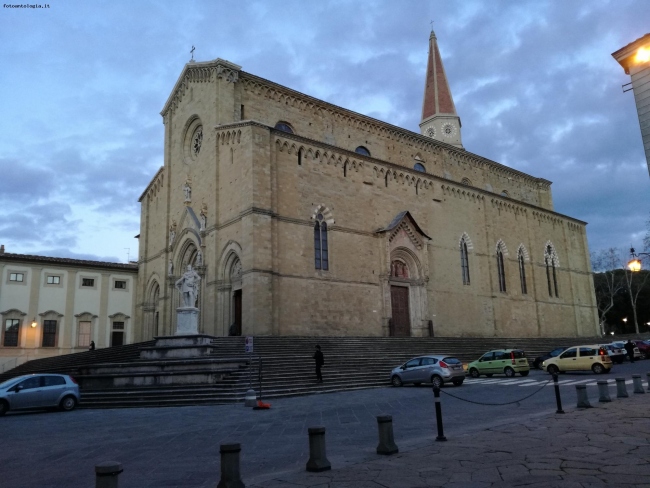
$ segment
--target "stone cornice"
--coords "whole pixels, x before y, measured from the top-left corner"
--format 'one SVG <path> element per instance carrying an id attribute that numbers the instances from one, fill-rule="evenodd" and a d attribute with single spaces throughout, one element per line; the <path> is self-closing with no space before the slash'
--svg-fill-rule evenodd
<path id="1" fill-rule="evenodd" d="M 238 81 L 241 66 L 235 64 L 220 58 L 206 62 L 190 62 L 185 65 L 160 114 L 165 117 L 168 111 L 177 107 L 182 97 L 190 82 L 202 82 L 211 81 L 215 75 L 218 78 L 226 78 L 227 81 L 232 82 Z"/>
<path id="2" fill-rule="evenodd" d="M 161 175 L 164 170 L 164 166 L 161 166 L 159 169 L 150 181 L 149 183 L 138 199 L 138 202 L 142 202 L 143 199 L 147 193 L 156 181 L 159 176 Z"/>
<path id="3" fill-rule="evenodd" d="M 282 98 L 287 101 L 298 104 L 312 111 L 316 114 L 323 111 L 329 112 L 335 118 L 344 119 L 348 124 L 368 131 L 375 134 L 402 142 L 408 142 L 422 150 L 439 154 L 441 150 L 445 149 L 455 158 L 479 167 L 488 166 L 492 172 L 524 180 L 536 188 L 548 189 L 552 183 L 548 180 L 534 177 L 496 162 L 440 141 L 434 140 L 428 137 L 352 111 L 315 98 L 246 72 L 241 71 L 239 80 L 245 90 L 252 90 L 265 91 L 265 96 L 269 98 Z"/>

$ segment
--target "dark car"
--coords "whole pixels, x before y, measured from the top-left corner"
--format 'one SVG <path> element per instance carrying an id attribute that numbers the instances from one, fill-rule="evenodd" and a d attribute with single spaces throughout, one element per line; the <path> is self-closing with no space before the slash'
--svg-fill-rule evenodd
<path id="1" fill-rule="evenodd" d="M 536 369 L 542 369 L 542 364 L 545 360 L 556 357 L 566 350 L 570 346 L 560 346 L 545 354 L 536 358 L 533 362 L 533 367 Z"/>
<path id="2" fill-rule="evenodd" d="M 79 387 L 75 379 L 70 376 L 61 374 L 31 374 L 10 379 L 0 384 L 0 416 L 11 410 L 59 408 L 64 411 L 73 410 L 80 400 Z"/>
<path id="3" fill-rule="evenodd" d="M 636 340 L 632 342 L 634 342 L 638 348 L 640 352 L 643 359 L 647 359 L 650 358 L 650 341 L 642 340 Z"/>

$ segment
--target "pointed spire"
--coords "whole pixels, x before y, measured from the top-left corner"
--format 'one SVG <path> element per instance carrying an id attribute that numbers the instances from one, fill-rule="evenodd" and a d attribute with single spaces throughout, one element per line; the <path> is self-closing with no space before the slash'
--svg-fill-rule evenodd
<path id="1" fill-rule="evenodd" d="M 422 112 L 422 117 L 420 125 L 423 134 L 448 143 L 461 147 L 460 136 L 460 120 L 457 114 L 438 47 L 436 36 L 432 28 L 429 40 L 429 49 Z M 449 129 L 451 124 L 453 130 Z"/>

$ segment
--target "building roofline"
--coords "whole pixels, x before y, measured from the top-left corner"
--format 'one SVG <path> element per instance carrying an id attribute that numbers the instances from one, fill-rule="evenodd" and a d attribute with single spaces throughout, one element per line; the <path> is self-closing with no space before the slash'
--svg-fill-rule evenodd
<path id="1" fill-rule="evenodd" d="M 162 172 L 164 170 L 164 166 L 161 166 L 159 169 L 151 179 L 150 181 L 140 196 L 137 201 L 141 202 L 155 181 Z"/>
<path id="2" fill-rule="evenodd" d="M 23 262 L 46 263 L 58 266 L 80 266 L 104 269 L 109 269 L 118 270 L 126 272 L 138 272 L 138 264 L 126 263 L 118 263 L 77 259 L 43 256 L 22 254 L 10 253 L 5 253 L 0 254 L 0 262 Z"/>

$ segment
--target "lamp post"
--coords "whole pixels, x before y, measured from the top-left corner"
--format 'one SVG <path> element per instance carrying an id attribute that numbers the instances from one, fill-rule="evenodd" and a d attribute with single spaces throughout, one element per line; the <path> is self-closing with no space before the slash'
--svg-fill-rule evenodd
<path id="1" fill-rule="evenodd" d="M 641 256 L 650 256 L 650 253 L 643 252 L 639 253 L 636 253 L 634 248 L 630 248 L 630 259 L 627 264 L 628 269 L 633 272 L 638 272 L 641 270 L 642 266 L 641 260 L 638 258 Z"/>

